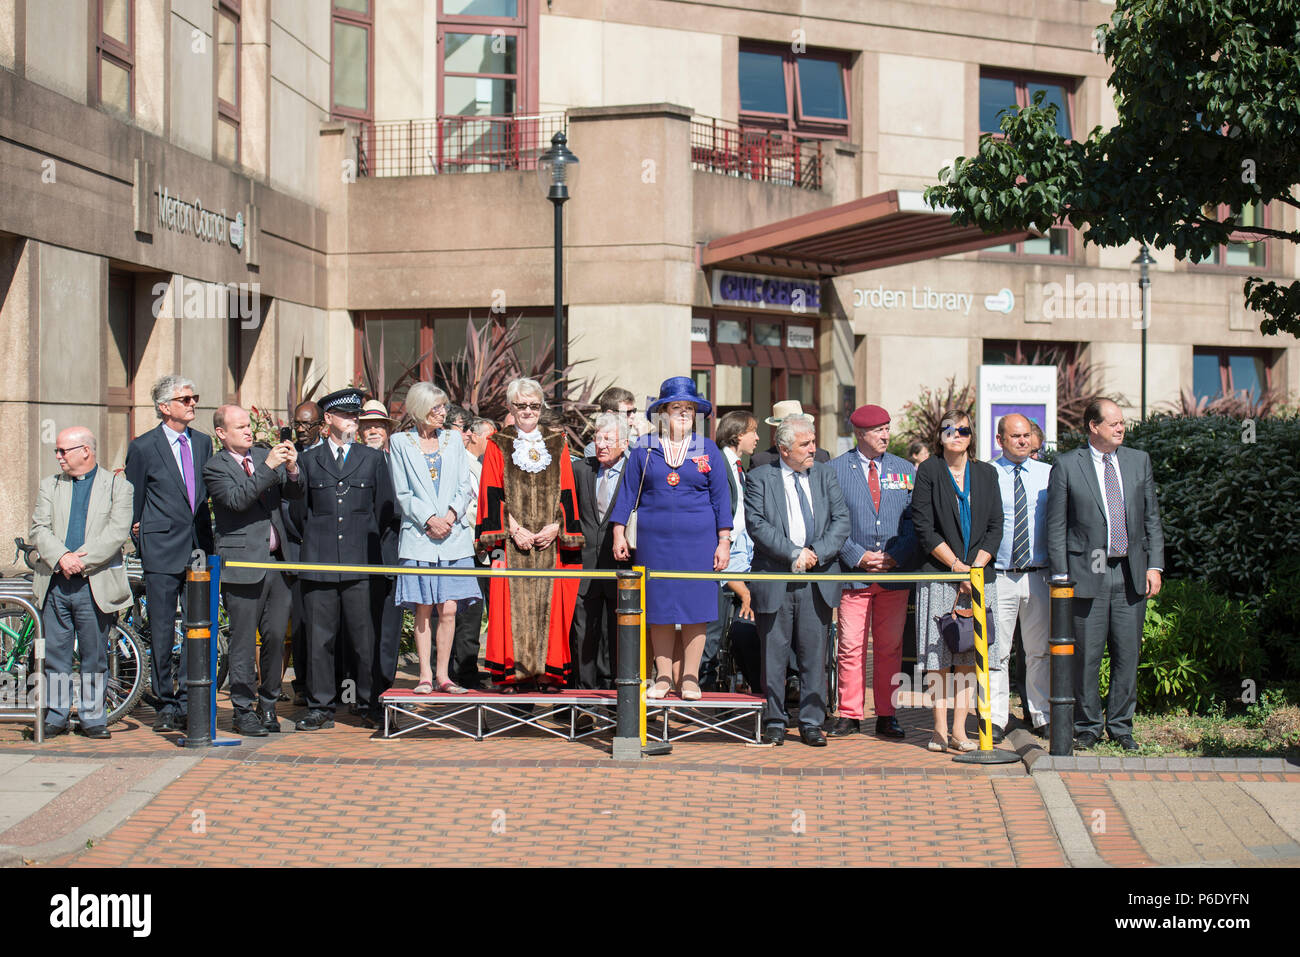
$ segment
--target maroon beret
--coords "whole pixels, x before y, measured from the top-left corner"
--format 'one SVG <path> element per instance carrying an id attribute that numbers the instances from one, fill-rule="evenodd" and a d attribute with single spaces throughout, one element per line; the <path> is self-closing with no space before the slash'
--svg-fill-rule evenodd
<path id="1" fill-rule="evenodd" d="M 890 423 L 890 415 L 885 409 L 877 405 L 864 405 L 855 410 L 850 417 L 850 422 L 854 427 L 862 429 L 872 429 Z"/>

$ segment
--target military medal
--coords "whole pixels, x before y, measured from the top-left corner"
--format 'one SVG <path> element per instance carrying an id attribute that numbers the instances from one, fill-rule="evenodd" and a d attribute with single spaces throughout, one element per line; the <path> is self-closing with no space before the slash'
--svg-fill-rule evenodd
<path id="1" fill-rule="evenodd" d="M 666 478 L 667 484 L 671 487 L 676 487 L 681 480 L 681 476 L 676 470 L 684 463 L 689 442 L 689 438 L 682 441 L 678 447 L 674 448 L 675 443 L 664 441 L 664 460 L 670 470 Z"/>

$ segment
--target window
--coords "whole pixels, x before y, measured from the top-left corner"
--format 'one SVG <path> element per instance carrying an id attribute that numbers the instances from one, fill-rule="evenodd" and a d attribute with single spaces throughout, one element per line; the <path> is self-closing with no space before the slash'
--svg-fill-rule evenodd
<path id="1" fill-rule="evenodd" d="M 796 54 L 788 48 L 742 44 L 739 55 L 740 122 L 744 125 L 786 130 L 800 136 L 820 138 L 847 138 L 849 131 L 848 95 L 848 53 L 829 51 L 808 51 Z"/>
<path id="2" fill-rule="evenodd" d="M 692 341 L 692 374 L 704 395 L 716 405 L 715 417 L 737 409 L 753 410 L 760 420 L 768 415 L 772 404 L 783 399 L 798 399 L 805 409 L 816 413 L 819 398 L 817 352 L 813 346 L 816 321 L 809 317 L 745 316 L 732 312 L 712 313 L 696 311 L 693 326 L 701 322 L 708 323 L 708 341 Z"/>
<path id="3" fill-rule="evenodd" d="M 1232 395 L 1246 392 L 1252 401 L 1257 401 L 1265 394 L 1273 391 L 1273 357 L 1269 350 L 1236 350 L 1197 347 L 1193 354 L 1193 391 L 1198 401 L 1203 398 L 1212 401 L 1223 395 Z"/>
<path id="4" fill-rule="evenodd" d="M 98 38 L 96 46 L 96 60 L 99 104 L 128 117 L 133 116 L 134 18 L 134 0 L 98 0 Z"/>
<path id="5" fill-rule="evenodd" d="M 1020 256 L 1047 256 L 1068 257 L 1071 253 L 1071 230 L 1064 226 L 1054 226 L 1049 228 L 1044 236 L 1037 238 L 1031 238 L 1020 242 L 990 247 L 982 251 L 988 253 L 1012 254 Z"/>
<path id="6" fill-rule="evenodd" d="M 217 40 L 216 44 L 217 94 L 217 122 L 216 153 L 218 160 L 233 165 L 239 164 L 240 153 L 240 0 L 219 0 L 216 11 Z"/>
<path id="7" fill-rule="evenodd" d="M 331 116 L 337 119 L 373 120 L 373 13 L 370 0 L 333 0 L 331 64 Z"/>
<path id="8" fill-rule="evenodd" d="M 1216 246 L 1207 257 L 1198 262 L 1204 264 L 1240 268 L 1250 268 L 1263 269 L 1267 264 L 1266 245 L 1263 239 L 1245 240 L 1245 236 L 1252 235 L 1253 227 L 1266 225 L 1266 207 L 1262 209 L 1258 203 L 1251 203 L 1241 208 L 1239 212 L 1234 214 L 1229 206 L 1208 207 L 1203 211 L 1206 218 L 1224 221 L 1236 215 L 1237 224 L 1232 235 L 1244 237 Z"/>
<path id="9" fill-rule="evenodd" d="M 1043 107 L 1054 104 L 1058 107 L 1057 120 L 1057 133 L 1066 140 L 1072 138 L 1072 107 L 1074 82 L 1066 78 L 1021 74 L 1002 71 L 981 71 L 980 83 L 979 118 L 981 133 L 987 132 L 996 134 L 1000 132 L 1000 118 L 998 114 L 1003 110 L 1031 105 L 1035 94 L 1041 91 L 1045 93 Z"/>

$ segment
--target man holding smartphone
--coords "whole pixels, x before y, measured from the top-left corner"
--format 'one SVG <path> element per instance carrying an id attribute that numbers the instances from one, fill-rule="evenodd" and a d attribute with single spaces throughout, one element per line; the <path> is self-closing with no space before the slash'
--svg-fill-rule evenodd
<path id="1" fill-rule="evenodd" d="M 255 447 L 249 413 L 237 405 L 222 405 L 213 414 L 214 429 L 224 448 L 204 465 L 204 479 L 214 506 L 216 549 L 222 559 L 264 563 L 283 560 L 283 547 L 287 537 L 280 506 L 282 500 L 301 499 L 304 486 L 297 466 L 298 454 L 292 442 L 284 438 L 270 450 Z M 284 638 L 290 610 L 289 587 L 279 570 L 222 567 L 222 592 L 231 627 L 229 654 L 231 699 L 235 711 L 234 728 L 238 734 L 258 737 L 281 731 L 275 707 L 280 693 Z M 256 635 L 260 629 L 262 639 L 260 658 L 261 682 L 257 682 Z"/>

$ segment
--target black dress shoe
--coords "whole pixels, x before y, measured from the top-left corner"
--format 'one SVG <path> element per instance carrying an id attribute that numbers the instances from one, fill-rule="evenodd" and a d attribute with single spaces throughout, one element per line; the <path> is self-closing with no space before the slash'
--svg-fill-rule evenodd
<path id="1" fill-rule="evenodd" d="M 43 727 L 43 733 L 45 738 L 51 738 L 68 733 L 69 728 L 65 725 L 61 726 L 54 725 L 46 722 Z"/>
<path id="2" fill-rule="evenodd" d="M 250 737 L 262 737 L 267 736 L 268 732 L 262 720 L 252 711 L 243 710 L 236 713 L 233 720 L 233 730 L 240 735 Z"/>
<path id="3" fill-rule="evenodd" d="M 105 725 L 91 727 L 83 727 L 81 732 L 85 738 L 100 740 L 106 740 L 111 738 L 111 733 Z"/>
<path id="4" fill-rule="evenodd" d="M 285 692 L 281 691 L 278 696 L 277 700 L 281 703 L 287 703 L 291 700 L 289 695 Z"/>
<path id="5" fill-rule="evenodd" d="M 1041 725 L 1037 725 L 1033 726 L 1032 731 L 1033 735 L 1041 739 L 1046 739 L 1049 733 L 1049 729 L 1048 725 L 1045 724 Z"/>
<path id="6" fill-rule="evenodd" d="M 258 712 L 258 717 L 268 734 L 280 733 L 281 729 L 278 717 L 274 707 Z"/>
<path id="7" fill-rule="evenodd" d="M 823 747 L 827 746 L 826 736 L 820 728 L 808 726 L 801 726 L 799 730 L 801 740 L 806 745 L 814 747 Z"/>
<path id="8" fill-rule="evenodd" d="M 778 746 L 782 746 L 785 738 L 785 728 L 780 725 L 773 724 L 765 727 L 762 734 L 762 743 Z"/>
<path id="9" fill-rule="evenodd" d="M 840 737 L 861 733 L 860 720 L 844 717 L 840 717 L 835 720 L 833 727 L 827 734 L 832 737 Z"/>
<path id="10" fill-rule="evenodd" d="M 156 732 L 172 731 L 177 730 L 178 725 L 177 720 L 179 716 L 176 712 L 169 708 L 165 707 L 157 714 L 155 721 L 152 726 L 152 730 Z"/>
<path id="11" fill-rule="evenodd" d="M 333 728 L 335 724 L 333 716 L 328 712 L 321 710 L 314 710 L 309 712 L 307 716 L 296 723 L 296 729 L 300 731 L 312 731 L 329 728 Z"/>
<path id="12" fill-rule="evenodd" d="M 1086 750 L 1090 749 L 1096 745 L 1098 741 L 1097 735 L 1091 732 L 1084 731 L 1075 737 L 1074 746 L 1074 750 Z"/>
<path id="13" fill-rule="evenodd" d="M 902 739 L 906 737 L 906 733 L 897 720 L 896 716 L 891 715 L 887 716 L 877 716 L 875 732 L 877 736 L 893 739 Z"/>
<path id="14" fill-rule="evenodd" d="M 305 692 L 296 692 L 293 699 L 293 705 L 296 707 L 307 707 L 308 701 Z"/>
<path id="15" fill-rule="evenodd" d="M 1135 752 L 1139 751 L 1139 747 L 1130 733 L 1116 737 L 1112 737 L 1112 740 L 1120 746 L 1124 751 L 1131 752 Z"/>
<path id="16" fill-rule="evenodd" d="M 993 744 L 1001 744 L 1005 739 L 1005 730 L 1001 727 L 996 725 L 992 725 L 991 730 L 991 739 Z"/>

